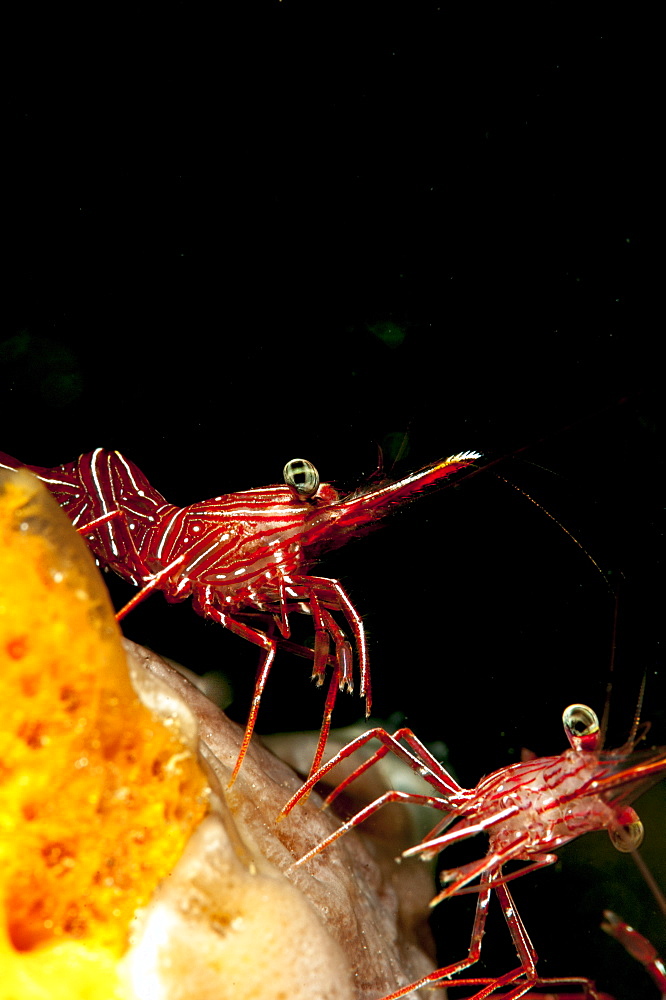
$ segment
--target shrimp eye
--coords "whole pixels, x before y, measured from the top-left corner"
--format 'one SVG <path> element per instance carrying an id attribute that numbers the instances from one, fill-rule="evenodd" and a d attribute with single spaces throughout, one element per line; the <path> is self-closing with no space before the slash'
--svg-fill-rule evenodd
<path id="1" fill-rule="evenodd" d="M 296 458 L 286 463 L 283 472 L 283 476 L 286 484 L 295 488 L 302 497 L 309 497 L 315 494 L 319 487 L 319 474 L 313 464 L 306 459 Z"/>
<path id="2" fill-rule="evenodd" d="M 586 705 L 578 704 L 572 704 L 566 708 L 563 714 L 563 725 L 571 747 L 576 750 L 594 750 L 599 747 L 600 739 L 600 730 L 598 718 L 595 712 Z"/>
<path id="3" fill-rule="evenodd" d="M 614 847 L 618 850 L 624 853 L 630 853 L 639 847 L 643 840 L 644 834 L 644 828 L 640 819 L 636 816 L 635 820 L 624 825 L 620 825 L 608 828 L 609 836 Z"/>

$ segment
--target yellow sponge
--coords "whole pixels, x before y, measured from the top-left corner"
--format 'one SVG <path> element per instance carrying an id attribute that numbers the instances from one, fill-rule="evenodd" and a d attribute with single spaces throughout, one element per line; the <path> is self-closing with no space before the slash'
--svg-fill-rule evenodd
<path id="1" fill-rule="evenodd" d="M 190 835 L 207 811 L 206 782 L 194 754 L 174 728 L 162 725 L 140 701 L 131 686 L 110 601 L 89 553 L 54 500 L 29 472 L 5 473 L 0 480 L 0 954 L 0 1000 L 106 1000 L 128 996 L 116 974 L 117 960 L 127 948 L 130 921 L 176 864 Z"/>

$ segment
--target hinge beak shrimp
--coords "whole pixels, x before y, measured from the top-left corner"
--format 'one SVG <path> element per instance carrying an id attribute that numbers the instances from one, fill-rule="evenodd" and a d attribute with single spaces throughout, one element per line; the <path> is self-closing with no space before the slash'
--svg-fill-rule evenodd
<path id="1" fill-rule="evenodd" d="M 431 806 L 445 814 L 421 843 L 403 852 L 403 857 L 431 858 L 451 844 L 483 832 L 489 836 L 488 852 L 477 861 L 441 873 L 443 888 L 431 902 L 431 907 L 456 894 L 479 893 L 468 956 L 390 994 L 381 1000 L 393 1000 L 426 986 L 440 984 L 473 965 L 479 957 L 491 891 L 496 893 L 519 959 L 519 966 L 499 978 L 455 978 L 450 984 L 483 986 L 472 998 L 480 1000 L 509 985 L 510 991 L 502 994 L 503 1000 L 517 1000 L 537 985 L 572 984 L 584 987 L 592 997 L 597 995 L 592 984 L 584 978 L 544 979 L 536 971 L 537 956 L 506 883 L 557 861 L 553 851 L 586 832 L 606 829 L 618 850 L 633 851 L 642 841 L 643 827 L 630 803 L 666 773 L 666 747 L 636 754 L 634 736 L 620 749 L 608 752 L 601 749 L 603 739 L 596 714 L 586 705 L 570 705 L 563 714 L 563 725 L 571 747 L 559 756 L 532 759 L 506 767 L 482 779 L 474 789 L 463 789 L 409 729 L 403 728 L 392 735 L 380 728 L 372 729 L 353 740 L 311 776 L 280 812 L 284 815 L 303 799 L 326 773 L 372 739 L 380 740 L 380 747 L 351 773 L 325 800 L 325 807 L 360 775 L 389 752 L 399 757 L 431 784 L 435 794 L 425 795 L 394 791 L 385 792 L 291 866 L 296 867 L 312 860 L 326 847 L 389 802 L 403 802 Z M 510 861 L 527 862 L 522 868 L 505 876 L 502 868 Z"/>
<path id="2" fill-rule="evenodd" d="M 341 613 L 352 635 L 358 663 L 360 697 L 365 698 L 366 718 L 371 710 L 371 687 L 367 645 L 362 619 L 339 580 L 309 574 L 322 555 L 371 529 L 393 507 L 403 503 L 429 487 L 448 485 L 453 474 L 481 457 L 477 452 L 466 451 L 434 463 L 400 479 L 365 485 L 344 497 L 330 484 L 320 483 L 316 468 L 306 459 L 294 459 L 284 467 L 284 484 L 222 495 L 181 508 L 169 504 L 134 464 L 117 452 L 99 449 L 53 469 L 25 466 L 46 484 L 87 542 L 100 563 L 141 589 L 117 615 L 118 621 L 154 590 L 161 590 L 170 603 L 192 598 L 195 610 L 262 648 L 249 716 L 230 784 L 236 779 L 252 736 L 261 699 L 278 646 L 313 660 L 313 678 L 321 685 L 328 665 L 333 670 L 312 772 L 320 766 L 337 691 L 354 687 L 352 645 L 331 612 Z M 298 612 L 313 616 L 314 649 L 290 642 L 289 615 Z M 241 616 L 258 613 L 268 615 L 280 635 L 273 636 L 243 622 Z M 0 452 L 0 467 L 13 470 L 24 464 Z"/>

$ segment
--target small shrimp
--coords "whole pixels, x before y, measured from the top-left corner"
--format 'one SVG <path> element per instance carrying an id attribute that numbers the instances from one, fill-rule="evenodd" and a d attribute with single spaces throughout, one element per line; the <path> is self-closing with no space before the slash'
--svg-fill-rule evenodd
<path id="1" fill-rule="evenodd" d="M 498 899 L 519 959 L 519 966 L 498 978 L 465 978 L 451 980 L 450 984 L 483 986 L 470 1000 L 482 1000 L 505 986 L 512 988 L 501 994 L 504 1000 L 517 1000 L 537 985 L 566 984 L 582 986 L 590 996 L 598 996 L 593 984 L 583 977 L 543 978 L 536 971 L 537 956 L 506 883 L 558 860 L 553 851 L 587 832 L 607 829 L 616 849 L 633 851 L 643 838 L 643 826 L 630 803 L 666 772 L 666 747 L 640 754 L 633 752 L 636 744 L 635 732 L 624 746 L 611 752 L 600 749 L 603 739 L 596 713 L 586 705 L 574 704 L 563 712 L 563 724 L 570 746 L 562 755 L 527 760 L 501 769 L 482 779 L 474 789 L 463 789 L 409 729 L 401 728 L 392 735 L 382 728 L 372 729 L 350 742 L 307 780 L 281 810 L 280 818 L 303 800 L 326 773 L 373 738 L 382 745 L 350 774 L 325 800 L 325 807 L 366 770 L 390 752 L 402 759 L 435 789 L 433 796 L 390 790 L 368 805 L 290 867 L 294 868 L 310 862 L 330 844 L 391 801 L 430 806 L 446 814 L 422 842 L 404 851 L 402 857 L 432 858 L 449 845 L 485 831 L 490 839 L 487 853 L 477 861 L 440 873 L 443 889 L 431 900 L 431 908 L 451 896 L 477 892 L 478 898 L 470 946 L 467 956 L 389 994 L 381 1000 L 395 1000 L 423 987 L 438 984 L 473 965 L 479 958 L 491 891 Z M 510 861 L 523 861 L 528 863 L 518 871 L 503 875 L 503 866 Z"/>

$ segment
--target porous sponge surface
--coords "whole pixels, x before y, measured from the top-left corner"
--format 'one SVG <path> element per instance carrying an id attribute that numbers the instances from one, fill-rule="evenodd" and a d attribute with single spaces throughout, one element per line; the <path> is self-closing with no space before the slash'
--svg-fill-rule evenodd
<path id="1" fill-rule="evenodd" d="M 175 727 L 161 724 L 139 700 L 131 685 L 110 602 L 88 551 L 57 504 L 29 473 L 8 473 L 0 485 L 0 859 L 0 1000 L 108 999 L 128 996 L 115 974 L 118 958 L 127 948 L 130 923 L 137 909 L 145 905 L 162 879 L 172 871 L 191 834 L 207 811 L 206 782 L 192 751 L 183 744 Z"/>

